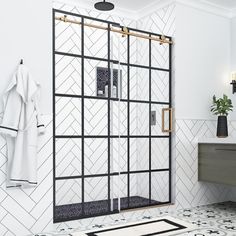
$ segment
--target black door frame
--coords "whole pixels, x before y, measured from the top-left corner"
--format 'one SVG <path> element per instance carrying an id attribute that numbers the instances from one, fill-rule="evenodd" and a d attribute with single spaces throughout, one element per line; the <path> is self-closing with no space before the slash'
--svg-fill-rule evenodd
<path id="1" fill-rule="evenodd" d="M 113 27 L 124 28 L 119 24 L 113 22 L 95 18 L 74 13 L 61 10 L 53 9 L 53 71 L 53 223 L 62 222 L 55 218 L 56 200 L 56 181 L 60 180 L 81 179 L 82 187 L 81 191 L 82 207 L 82 215 L 75 218 L 68 217 L 67 221 L 116 213 L 119 211 L 111 211 L 111 204 L 109 204 L 109 211 L 103 214 L 88 216 L 84 215 L 84 182 L 85 178 L 102 177 L 108 177 L 108 197 L 109 203 L 111 198 L 110 193 L 110 182 L 111 176 L 116 176 L 120 174 L 116 172 L 112 173 L 110 171 L 110 142 L 112 138 L 127 138 L 127 156 L 128 160 L 127 167 L 127 171 L 119 173 L 127 176 L 127 197 L 130 198 L 130 174 L 147 173 L 149 174 L 149 206 L 156 206 L 171 203 L 172 189 L 172 168 L 171 159 L 172 153 L 171 149 L 172 143 L 172 134 L 164 135 L 151 135 L 151 108 L 152 104 L 165 105 L 172 109 L 172 44 L 169 44 L 169 68 L 167 69 L 154 67 L 152 65 L 152 53 L 151 40 L 149 39 L 149 66 L 133 64 L 130 63 L 130 35 L 127 35 L 127 63 L 120 62 L 121 65 L 127 66 L 127 75 L 128 79 L 127 84 L 127 99 L 120 99 L 121 102 L 127 102 L 127 135 L 123 135 L 119 136 L 110 134 L 110 112 L 108 113 L 108 135 L 93 136 L 93 135 L 84 135 L 84 103 L 85 99 L 103 99 L 107 101 L 108 107 L 108 112 L 112 101 L 119 101 L 119 98 L 111 98 L 110 93 L 110 89 L 108 89 L 108 98 L 91 96 L 84 95 L 84 60 L 87 59 L 106 62 L 108 63 L 108 71 L 110 71 L 111 63 L 118 64 L 119 62 L 111 59 L 110 56 L 110 38 L 111 26 Z M 56 51 L 55 46 L 55 42 L 56 38 L 55 33 L 55 17 L 56 13 L 78 17 L 81 19 L 81 55 Z M 56 77 L 55 69 L 56 65 L 55 60 L 56 55 L 58 55 L 81 58 L 81 95 L 65 94 L 56 93 L 55 81 Z M 81 173 L 83 174 L 76 176 L 72 176 L 56 177 L 56 139 L 64 139 L 81 139 L 82 150 L 81 167 L 82 165 Z M 82 125 L 81 135 L 56 135 L 56 97 L 81 98 L 81 127 Z M 85 175 L 84 170 L 84 140 L 87 138 L 107 138 L 108 144 L 108 174 Z M 107 31 L 108 41 L 108 59 L 88 56 L 84 54 L 84 20 L 92 20 L 104 23 L 106 23 L 108 27 Z M 135 67 L 149 69 L 149 101 L 137 100 L 130 100 L 130 67 Z M 149 138 L 149 170 L 144 170 L 130 171 L 130 138 Z M 149 135 L 130 135 L 130 103 L 142 103 L 149 104 Z M 151 204 L 151 174 L 154 172 L 164 172 L 162 171 L 169 172 L 169 197 L 168 201 L 155 204 Z M 162 102 L 152 101 L 151 96 L 151 72 L 154 70 L 169 72 L 169 102 Z M 151 162 L 151 142 L 152 138 L 164 138 L 169 140 L 169 168 L 165 169 L 152 169 Z M 130 31 L 145 34 L 149 36 L 156 36 L 160 37 L 162 35 L 137 29 L 126 27 Z M 140 208 L 140 207 L 135 207 L 123 209 L 121 210 Z M 164 36 L 171 41 L 173 40 L 170 36 Z M 148 207 L 146 205 L 141 207 Z M 111 86 L 109 82 L 109 87 Z"/>

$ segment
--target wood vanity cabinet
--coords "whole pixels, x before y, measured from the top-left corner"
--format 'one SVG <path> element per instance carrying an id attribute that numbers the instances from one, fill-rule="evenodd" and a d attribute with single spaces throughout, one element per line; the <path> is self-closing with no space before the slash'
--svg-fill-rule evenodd
<path id="1" fill-rule="evenodd" d="M 203 181 L 236 186 L 236 144 L 230 144 L 198 143 L 198 180 Z"/>

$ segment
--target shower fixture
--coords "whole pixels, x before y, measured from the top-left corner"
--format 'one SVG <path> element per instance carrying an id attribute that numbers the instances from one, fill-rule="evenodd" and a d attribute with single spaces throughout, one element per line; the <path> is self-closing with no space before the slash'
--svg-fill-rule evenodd
<path id="1" fill-rule="evenodd" d="M 114 4 L 109 2 L 107 2 L 104 0 L 105 1 L 98 2 L 94 4 L 94 6 L 97 10 L 104 11 L 109 11 L 114 9 Z"/>

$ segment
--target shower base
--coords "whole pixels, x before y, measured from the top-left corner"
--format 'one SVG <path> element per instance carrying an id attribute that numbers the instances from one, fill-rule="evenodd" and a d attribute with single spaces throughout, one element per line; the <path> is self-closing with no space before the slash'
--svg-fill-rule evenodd
<path id="1" fill-rule="evenodd" d="M 55 208 L 55 222 L 61 222 L 76 219 L 91 217 L 107 214 L 112 213 L 109 209 L 109 204 L 108 200 L 99 200 L 101 201 L 85 202 L 84 205 L 84 214 L 82 214 L 82 204 L 80 203 L 76 204 L 72 204 L 57 206 Z M 150 202 L 148 198 L 146 198 L 138 196 L 133 196 L 129 197 L 125 197 L 120 199 L 120 207 L 122 210 L 126 209 L 142 207 L 159 204 L 161 203 L 152 199 Z M 118 213 L 118 199 L 113 199 L 113 211 L 114 213 Z"/>

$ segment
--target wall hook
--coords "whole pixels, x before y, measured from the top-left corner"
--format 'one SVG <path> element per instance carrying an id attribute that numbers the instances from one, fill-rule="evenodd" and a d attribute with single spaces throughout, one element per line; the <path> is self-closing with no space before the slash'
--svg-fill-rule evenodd
<path id="1" fill-rule="evenodd" d="M 20 63 L 22 66 L 23 63 L 23 59 L 21 59 Z"/>

